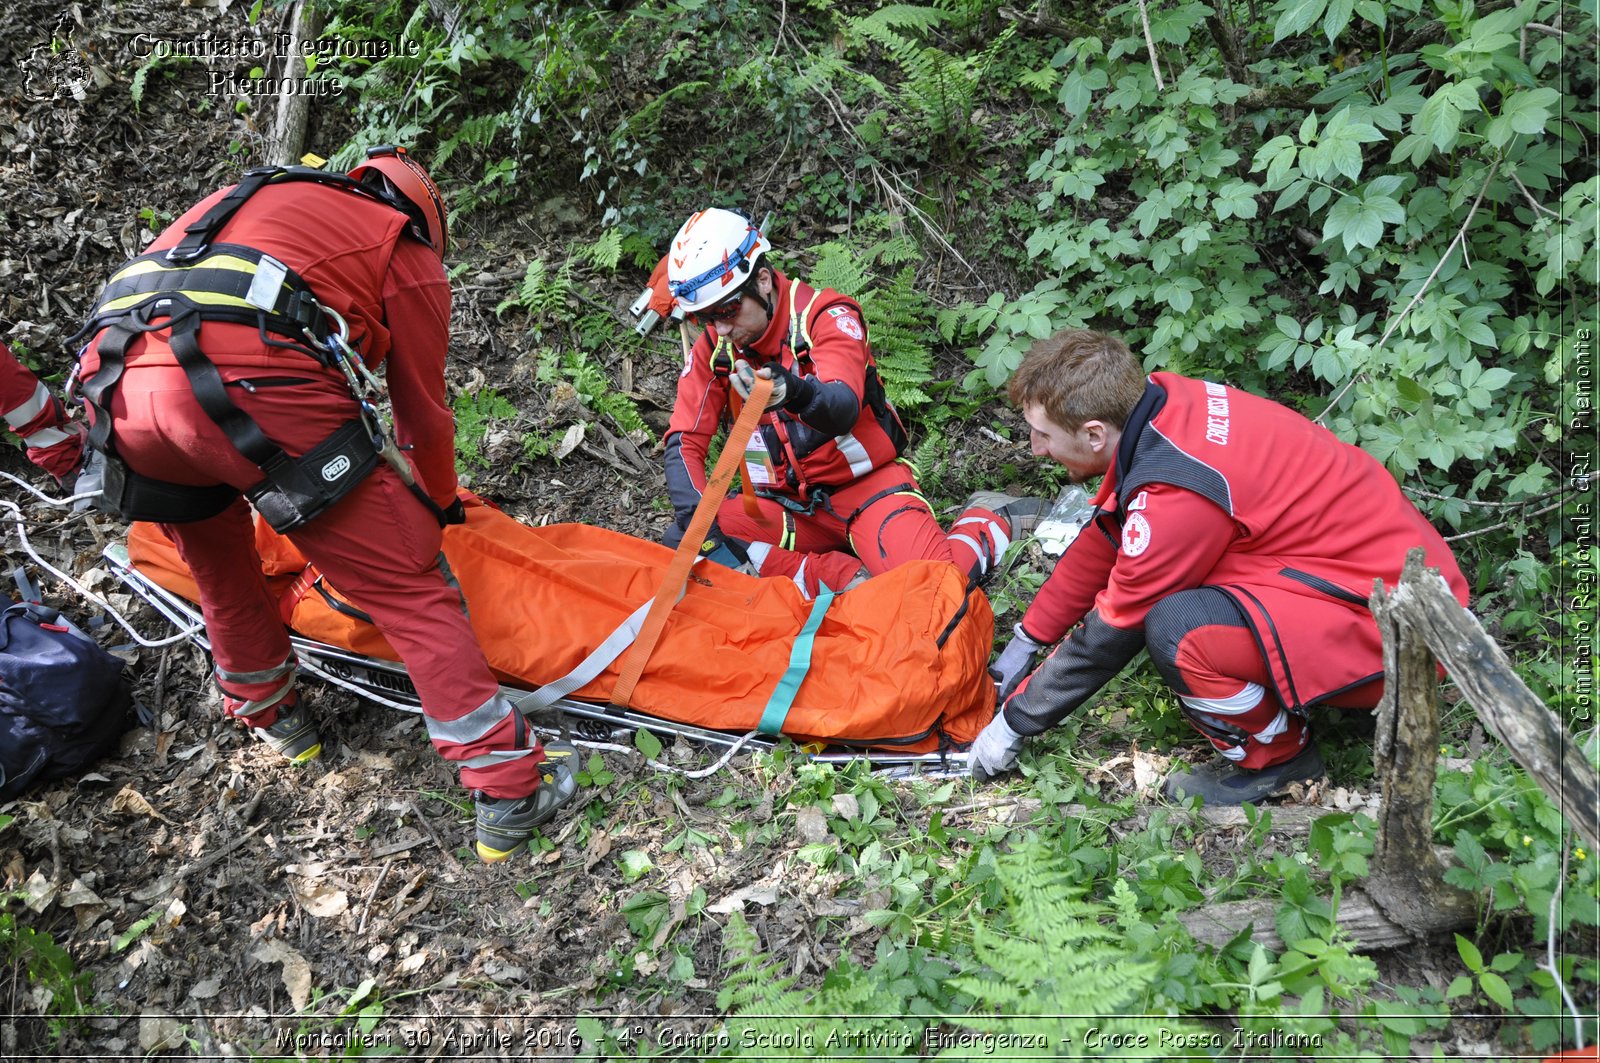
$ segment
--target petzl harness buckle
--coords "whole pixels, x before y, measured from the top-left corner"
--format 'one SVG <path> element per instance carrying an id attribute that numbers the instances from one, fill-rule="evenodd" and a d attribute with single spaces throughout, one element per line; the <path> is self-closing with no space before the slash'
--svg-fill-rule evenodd
<path id="1" fill-rule="evenodd" d="M 302 526 L 338 502 L 371 473 L 376 466 L 378 455 L 366 426 L 358 419 L 345 424 L 300 458 L 292 458 L 280 451 L 259 466 L 266 477 L 244 493 L 250 502 L 276 532 L 287 533 Z"/>

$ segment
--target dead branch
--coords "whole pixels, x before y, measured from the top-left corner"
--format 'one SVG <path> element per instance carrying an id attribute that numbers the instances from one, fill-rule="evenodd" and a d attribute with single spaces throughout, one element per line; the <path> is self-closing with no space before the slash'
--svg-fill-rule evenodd
<path id="1" fill-rule="evenodd" d="M 1408 556 L 1405 574 L 1394 591 L 1384 596 L 1383 608 L 1398 620 L 1412 627 L 1439 658 L 1482 721 L 1550 797 L 1592 850 L 1600 850 L 1600 780 L 1560 720 L 1533 694 L 1515 672 L 1503 650 L 1484 631 L 1476 619 L 1456 601 L 1438 570 L 1424 570 L 1420 548 Z"/>
<path id="2" fill-rule="evenodd" d="M 271 165 L 286 166 L 297 164 L 303 155 L 311 98 L 309 94 L 289 91 L 303 68 L 296 72 L 295 65 L 302 62 L 299 57 L 301 41 L 315 38 L 320 32 L 322 24 L 320 15 L 308 0 L 296 0 L 291 19 L 291 43 L 285 63 L 284 84 L 279 96 L 276 119 L 268 152 L 268 160 Z"/>

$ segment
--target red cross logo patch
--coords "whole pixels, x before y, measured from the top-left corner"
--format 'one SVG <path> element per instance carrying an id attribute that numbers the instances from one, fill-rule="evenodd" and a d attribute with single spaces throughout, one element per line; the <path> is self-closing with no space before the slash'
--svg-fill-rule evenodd
<path id="1" fill-rule="evenodd" d="M 1121 545 L 1123 553 L 1130 557 L 1137 557 L 1146 551 L 1150 545 L 1152 532 L 1148 519 L 1141 513 L 1134 513 L 1124 526 Z"/>

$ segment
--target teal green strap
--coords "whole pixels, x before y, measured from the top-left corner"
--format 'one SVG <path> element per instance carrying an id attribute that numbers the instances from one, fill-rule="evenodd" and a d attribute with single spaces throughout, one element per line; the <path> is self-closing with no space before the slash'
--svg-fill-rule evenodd
<path id="1" fill-rule="evenodd" d="M 836 593 L 824 586 L 814 601 L 810 615 L 797 636 L 791 651 L 790 663 L 771 695 L 758 724 L 759 733 L 778 737 L 800 687 L 811 665 L 815 635 Z"/>

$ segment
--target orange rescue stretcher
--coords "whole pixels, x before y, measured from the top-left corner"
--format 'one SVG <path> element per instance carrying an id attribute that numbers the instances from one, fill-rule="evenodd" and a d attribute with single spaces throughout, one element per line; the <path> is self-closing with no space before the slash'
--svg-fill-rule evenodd
<path id="1" fill-rule="evenodd" d="M 755 730 L 759 747 L 786 736 L 836 761 L 865 755 L 876 764 L 948 770 L 964 768 L 964 749 L 992 717 L 996 693 L 985 668 L 993 640 L 993 615 L 987 599 L 951 564 L 930 561 L 905 564 L 845 592 L 808 601 L 790 580 L 756 578 L 704 560 L 694 565 L 625 705 L 612 704 L 622 663 L 661 584 L 674 552 L 658 544 L 584 524 L 528 527 L 465 492 L 467 521 L 444 530 L 444 552 L 469 607 L 473 627 L 504 689 L 542 731 L 553 718 L 588 736 L 627 741 L 640 728 L 726 746 Z M 393 705 L 416 707 L 415 693 L 383 636 L 288 541 L 257 521 L 257 547 L 300 657 Z M 124 583 L 181 627 L 198 624 L 197 589 L 171 543 L 154 524 L 134 524 L 126 542 L 107 548 L 106 559 Z"/>

